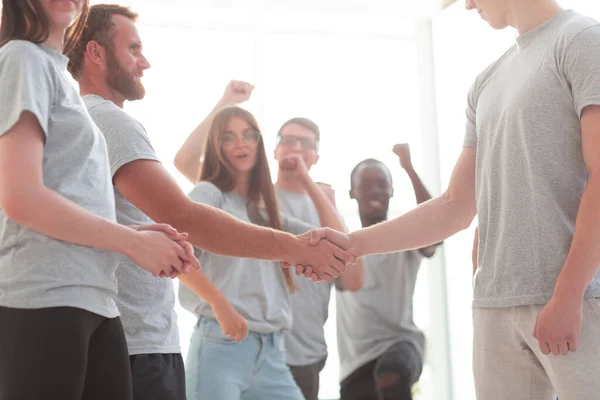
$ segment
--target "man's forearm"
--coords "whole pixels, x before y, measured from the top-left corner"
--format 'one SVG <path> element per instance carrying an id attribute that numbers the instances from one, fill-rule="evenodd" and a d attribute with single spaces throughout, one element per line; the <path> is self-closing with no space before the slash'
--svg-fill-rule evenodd
<path id="1" fill-rule="evenodd" d="M 164 215 L 160 221 L 171 224 L 174 228 L 181 232 L 189 233 L 188 241 L 195 246 L 215 254 L 225 255 L 242 258 L 250 258 L 281 261 L 285 259 L 287 250 L 296 239 L 291 234 L 243 222 L 221 210 L 213 207 L 197 203 L 190 200 L 179 210 Z"/>
<path id="2" fill-rule="evenodd" d="M 582 198 L 577 216 L 574 234 L 570 250 L 563 269 L 556 281 L 555 294 L 569 294 L 583 297 L 584 293 L 597 271 L 600 264 L 600 206 L 600 175 L 591 176 Z"/>
<path id="3" fill-rule="evenodd" d="M 357 249 L 360 256 L 418 249 L 439 243 L 458 232 L 465 229 L 469 226 L 476 214 L 474 204 L 462 204 L 455 200 L 449 199 L 445 193 L 444 195 L 421 204 L 411 211 L 397 218 L 351 233 L 350 236 L 352 247 Z"/>

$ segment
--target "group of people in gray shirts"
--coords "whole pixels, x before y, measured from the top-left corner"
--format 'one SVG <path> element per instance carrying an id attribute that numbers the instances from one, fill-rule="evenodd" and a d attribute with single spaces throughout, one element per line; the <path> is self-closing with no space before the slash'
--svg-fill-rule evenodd
<path id="1" fill-rule="evenodd" d="M 119 4 L 90 5 L 88 0 L 3 0 L 0 32 L 0 399 L 175 399 L 318 399 L 319 377 L 327 356 L 324 328 L 332 289 L 336 292 L 341 400 L 412 399 L 411 388 L 421 374 L 425 357 L 425 337 L 412 320 L 412 299 L 421 260 L 432 256 L 441 242 L 478 220 L 473 311 L 473 375 L 478 400 L 594 399 L 600 389 L 600 272 L 600 22 L 561 7 L 553 0 L 466 0 L 466 9 L 474 9 L 494 28 L 514 27 L 520 33 L 513 47 L 478 76 L 468 95 L 465 142 L 446 191 L 432 200 L 412 165 L 407 144 L 392 148 L 412 182 L 418 207 L 392 220 L 386 219 L 393 190 L 391 172 L 375 158 L 362 161 L 349 173 L 351 198 L 356 200 L 363 228 L 350 233 L 336 210 L 333 188 L 310 179 L 309 169 L 319 161 L 320 127 L 306 117 L 287 120 L 276 135 L 277 182 L 272 182 L 262 133 L 254 116 L 239 106 L 253 94 L 251 84 L 232 80 L 212 112 L 190 135 L 176 156 L 175 165 L 195 186 L 187 196 L 163 167 L 143 126 L 123 110 L 124 103 L 144 98 L 143 74 L 149 67 L 136 26 L 137 13 Z M 179 302 L 197 318 L 185 364 L 181 354 L 175 308 L 174 278 L 179 279 Z"/>

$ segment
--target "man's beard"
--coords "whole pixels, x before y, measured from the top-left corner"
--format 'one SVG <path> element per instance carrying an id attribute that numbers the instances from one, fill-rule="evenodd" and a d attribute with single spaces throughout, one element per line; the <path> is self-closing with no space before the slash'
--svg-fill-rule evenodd
<path id="1" fill-rule="evenodd" d="M 127 101 L 133 101 L 142 99 L 145 95 L 145 89 L 143 85 L 133 77 L 133 75 L 124 70 L 119 63 L 114 55 L 113 51 L 107 51 L 107 82 L 111 88 L 123 96 Z"/>

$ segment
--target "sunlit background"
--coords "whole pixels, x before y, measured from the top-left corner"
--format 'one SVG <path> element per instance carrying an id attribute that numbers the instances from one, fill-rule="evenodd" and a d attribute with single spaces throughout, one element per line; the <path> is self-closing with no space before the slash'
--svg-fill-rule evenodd
<path id="1" fill-rule="evenodd" d="M 452 168 L 461 149 L 464 134 L 466 94 L 476 75 L 514 42 L 515 34 L 513 30 L 493 31 L 474 13 L 464 12 L 462 1 L 440 12 L 439 0 L 271 0 L 131 0 L 124 2 L 140 13 L 139 25 L 146 54 L 152 65 L 145 78 L 147 97 L 142 101 L 126 105 L 126 109 L 144 124 L 163 163 L 176 177 L 185 191 L 192 187 L 173 167 L 174 154 L 187 136 L 212 108 L 231 79 L 247 80 L 255 85 L 254 97 L 244 106 L 257 116 L 270 155 L 273 151 L 275 136 L 281 124 L 291 117 L 304 116 L 317 122 L 322 130 L 321 160 L 311 173 L 313 179 L 333 184 L 339 209 L 351 229 L 359 228 L 356 205 L 348 197 L 350 170 L 362 159 L 373 157 L 384 161 L 393 173 L 396 196 L 391 205 L 391 217 L 398 215 L 416 205 L 412 188 L 391 150 L 395 143 L 409 142 L 416 169 L 433 195 L 438 195 L 447 185 Z M 435 258 L 423 263 L 414 300 L 416 322 L 425 331 L 428 342 L 427 364 L 418 387 L 417 400 L 471 400 L 475 398 L 471 374 L 471 264 L 472 228 L 448 240 Z M 337 343 L 335 325 L 335 296 L 331 298 L 329 322 L 325 325 L 330 355 L 321 377 L 321 399 L 337 399 L 339 395 Z M 185 358 L 195 317 L 178 307 L 181 341 Z M 600 2 L 593 0 L 561 1 L 566 6 L 600 19 Z"/>

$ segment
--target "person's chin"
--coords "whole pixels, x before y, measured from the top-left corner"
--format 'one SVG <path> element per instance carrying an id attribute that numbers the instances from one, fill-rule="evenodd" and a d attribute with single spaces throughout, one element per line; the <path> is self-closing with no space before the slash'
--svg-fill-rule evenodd
<path id="1" fill-rule="evenodd" d="M 127 96 L 127 100 L 130 101 L 135 101 L 142 100 L 145 96 L 145 90 L 146 89 L 142 88 L 137 90 L 136 91 L 129 94 L 129 96 Z"/>
<path id="2" fill-rule="evenodd" d="M 486 20 L 491 28 L 495 29 L 496 30 L 501 30 L 506 28 L 509 26 L 505 23 L 501 22 L 490 21 Z"/>
<path id="3" fill-rule="evenodd" d="M 235 165 L 235 168 L 238 172 L 246 174 L 251 172 L 254 166 L 255 165 L 246 164 L 242 164 L 240 165 Z"/>
<path id="4" fill-rule="evenodd" d="M 388 213 L 382 210 L 370 210 L 363 215 L 367 216 L 370 220 L 383 220 L 386 218 L 387 214 Z"/>

